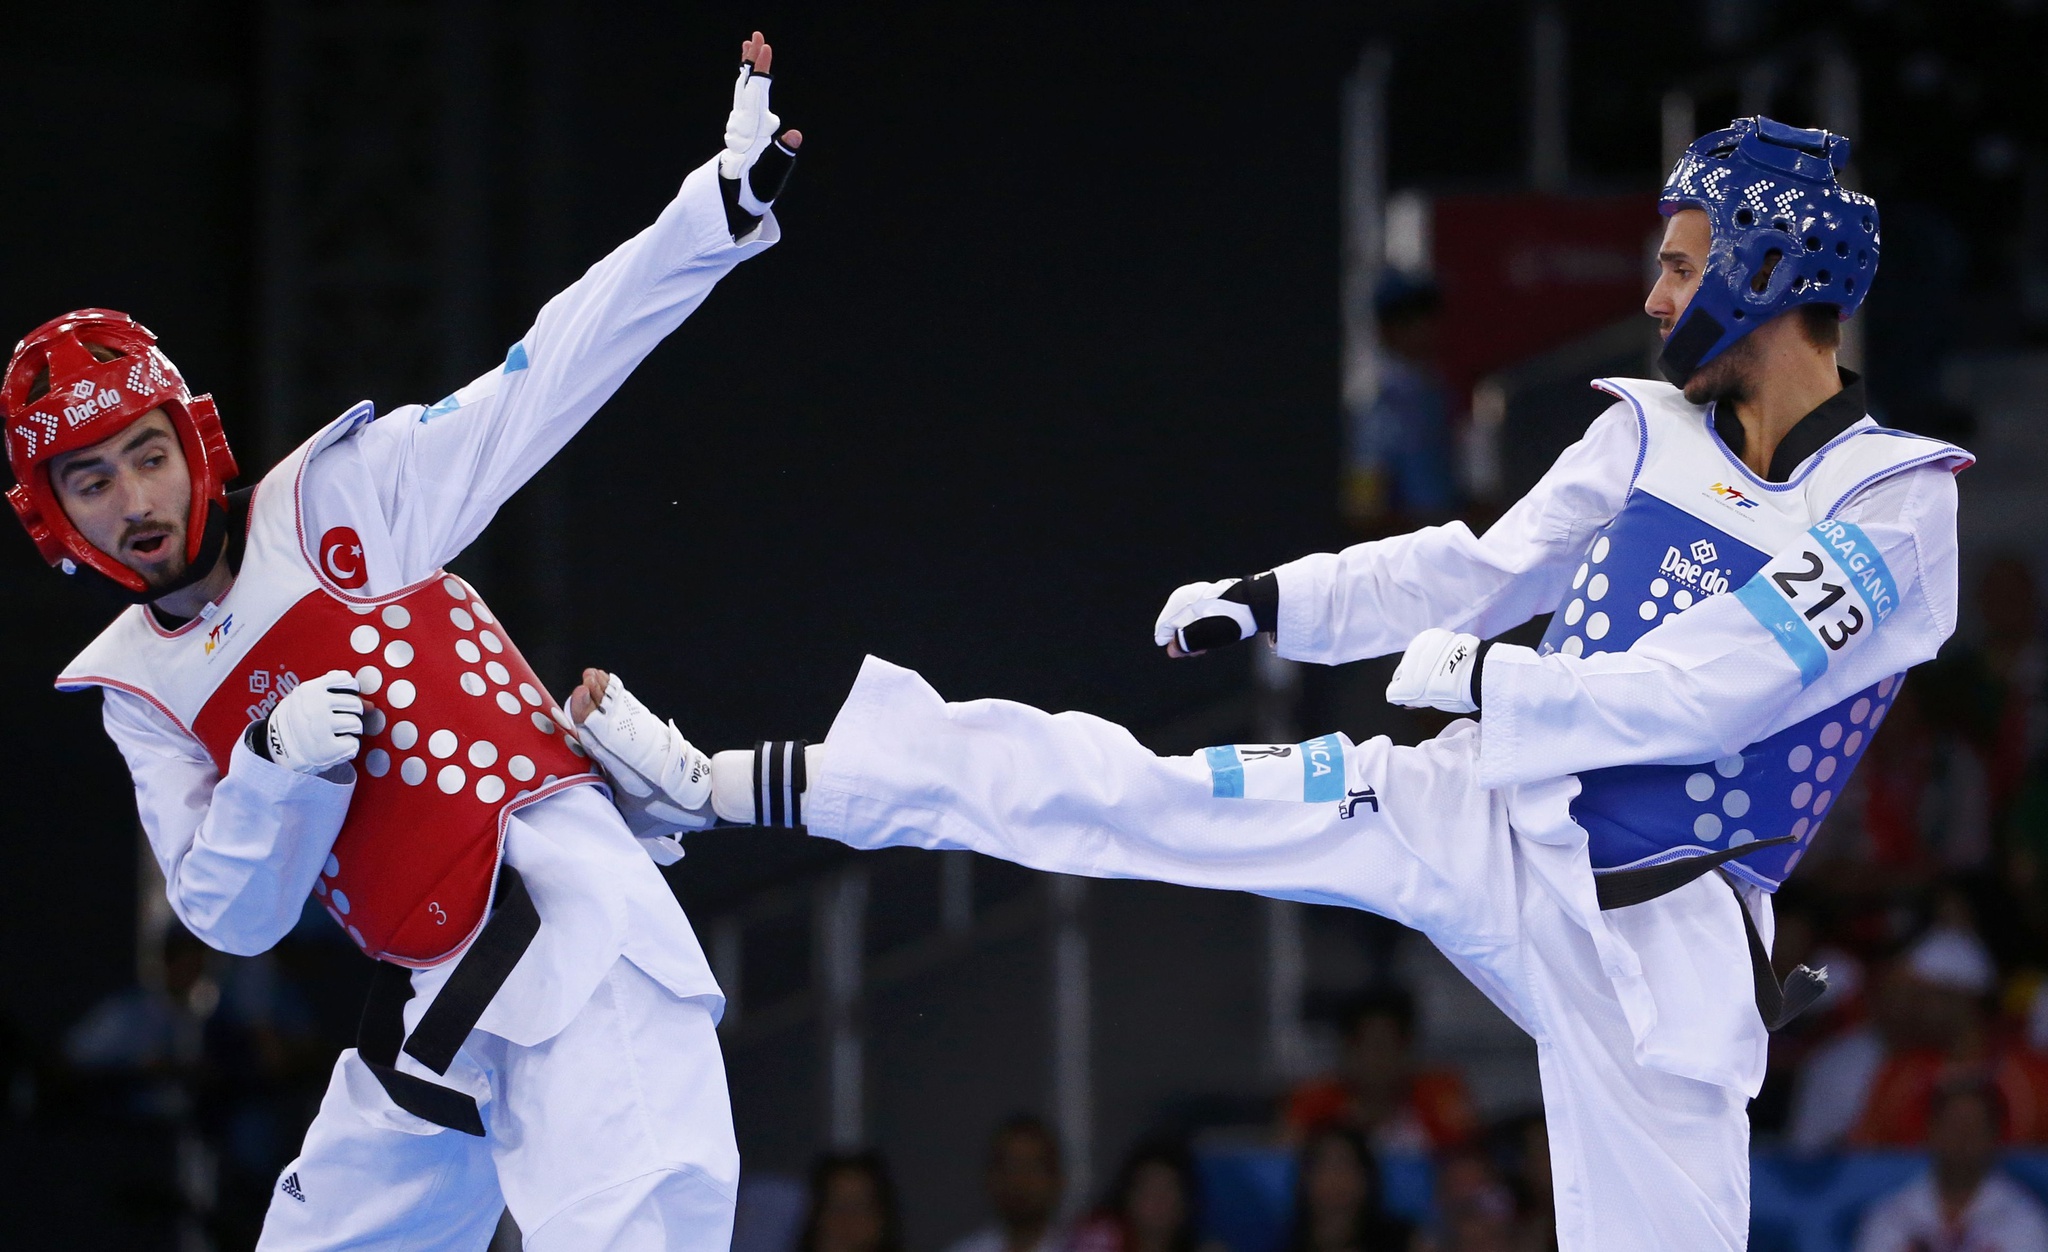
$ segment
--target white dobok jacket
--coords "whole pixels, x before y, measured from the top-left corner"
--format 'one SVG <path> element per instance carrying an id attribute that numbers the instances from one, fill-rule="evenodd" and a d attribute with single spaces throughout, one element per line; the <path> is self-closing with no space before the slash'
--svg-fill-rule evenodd
<path id="1" fill-rule="evenodd" d="M 549 302 L 503 364 L 433 406 L 410 405 L 378 416 L 365 403 L 336 421 L 303 448 L 297 488 L 298 526 L 322 580 L 366 600 L 389 596 L 432 577 L 482 532 L 500 506 L 578 431 L 648 353 L 698 306 L 727 271 L 780 238 L 772 216 L 737 246 L 729 233 L 713 161 L 692 172 L 658 219 Z M 381 679 L 380 707 L 354 769 L 325 777 L 290 772 L 237 743 L 224 775 L 198 738 L 149 698 L 90 677 L 121 661 L 89 650 L 73 670 L 104 687 L 104 724 L 131 767 L 141 817 L 179 919 L 211 946 L 239 955 L 262 952 L 288 932 L 321 879 L 362 771 L 396 777 L 396 754 L 366 749 L 383 727 L 398 669 Z M 507 814 L 502 858 L 519 872 L 543 920 L 539 933 L 479 1022 L 481 1028 L 527 1046 L 552 1037 L 572 1018 L 621 954 L 678 995 L 723 1003 L 696 939 L 649 856 L 672 861 L 674 847 L 642 849 L 603 792 L 591 784 L 554 789 Z M 472 785 L 494 804 L 524 776 L 516 758 L 482 778 L 462 758 L 445 765 L 428 755 L 424 737 L 407 771 L 440 770 L 446 791 Z M 510 716 L 542 718 L 556 707 L 543 693 L 527 693 L 530 711 L 509 691 L 496 694 Z M 414 1020 L 456 963 L 415 973 Z M 233 641 L 233 591 L 195 628 Z M 457 645 L 481 673 L 489 659 L 467 639 Z M 448 579 L 458 618 L 468 611 L 459 580 Z M 496 650 L 482 625 L 471 618 L 463 627 Z M 385 619 L 364 617 L 365 630 L 391 630 Z M 329 890 L 322 899 L 347 929 Z M 316 544 L 336 534 L 357 542 Z"/>
<path id="2" fill-rule="evenodd" d="M 1533 871 L 1590 931 L 1638 1038 L 1638 1059 L 1659 1069 L 1755 1092 L 1762 1078 L 1767 1036 L 1747 997 L 1749 966 L 1745 937 L 1674 896 L 1603 913 L 1595 902 L 1593 868 L 1625 868 L 1785 836 L 1785 845 L 1729 866 L 1767 942 L 1772 932 L 1767 890 L 1795 866 L 1908 668 L 1931 658 L 1955 628 L 1957 599 L 1956 480 L 1969 454 L 1938 441 L 1883 430 L 1867 414 L 1840 431 L 1777 484 L 1758 479 L 1717 436 L 1712 413 L 1662 382 L 1618 378 L 1597 384 L 1619 399 L 1483 537 L 1458 522 L 1279 565 L 1276 647 L 1285 658 L 1329 664 L 1400 652 L 1421 631 L 1438 626 L 1489 638 L 1545 612 L 1556 614 L 1541 649 L 1499 644 L 1487 653 L 1479 680 L 1479 780 L 1502 794 Z"/>

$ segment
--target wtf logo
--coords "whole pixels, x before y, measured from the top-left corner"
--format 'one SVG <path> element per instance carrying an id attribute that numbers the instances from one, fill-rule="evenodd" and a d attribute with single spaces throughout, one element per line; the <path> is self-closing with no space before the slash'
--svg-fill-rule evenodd
<path id="1" fill-rule="evenodd" d="M 1722 502 L 1730 504 L 1739 509 L 1755 509 L 1759 504 L 1743 492 L 1720 482 L 1716 482 L 1711 489 L 1714 496 Z"/>
<path id="2" fill-rule="evenodd" d="M 204 655 L 209 661 L 228 640 L 235 630 L 235 617 L 230 612 L 205 635 Z"/>

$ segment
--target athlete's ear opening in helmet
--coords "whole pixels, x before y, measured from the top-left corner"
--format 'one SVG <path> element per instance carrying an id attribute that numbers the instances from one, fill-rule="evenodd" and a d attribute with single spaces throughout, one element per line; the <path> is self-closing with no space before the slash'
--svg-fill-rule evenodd
<path id="1" fill-rule="evenodd" d="M 1766 290 L 1771 276 L 1784 254 L 1778 248 L 1767 251 L 1750 284 L 1753 293 L 1761 294 Z"/>

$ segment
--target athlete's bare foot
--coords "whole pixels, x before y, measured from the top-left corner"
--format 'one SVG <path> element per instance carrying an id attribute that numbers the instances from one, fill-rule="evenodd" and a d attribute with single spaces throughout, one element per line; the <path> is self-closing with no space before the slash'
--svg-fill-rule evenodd
<path id="1" fill-rule="evenodd" d="M 573 725 L 580 725 L 588 719 L 610 683 L 609 673 L 596 668 L 586 668 L 583 672 L 582 681 L 571 694 L 567 707 Z"/>

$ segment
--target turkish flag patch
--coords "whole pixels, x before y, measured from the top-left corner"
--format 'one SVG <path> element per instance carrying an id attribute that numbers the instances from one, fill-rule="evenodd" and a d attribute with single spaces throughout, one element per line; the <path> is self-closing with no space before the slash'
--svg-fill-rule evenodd
<path id="1" fill-rule="evenodd" d="M 319 547 L 321 572 L 336 586 L 344 590 L 352 590 L 362 587 L 367 581 L 367 570 L 360 538 L 351 527 L 338 526 L 328 530 L 321 538 Z"/>

